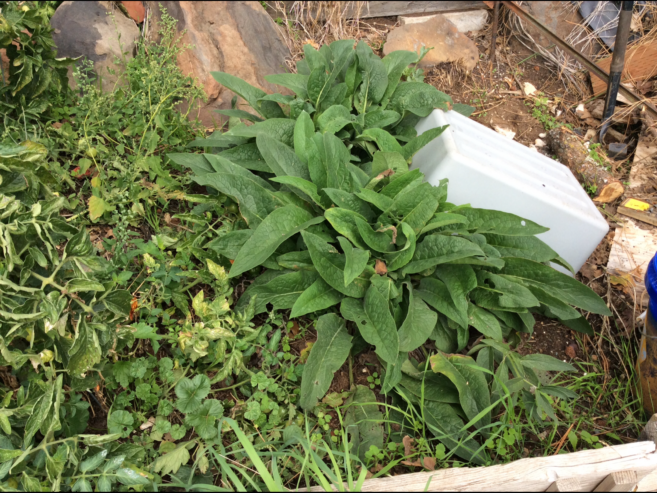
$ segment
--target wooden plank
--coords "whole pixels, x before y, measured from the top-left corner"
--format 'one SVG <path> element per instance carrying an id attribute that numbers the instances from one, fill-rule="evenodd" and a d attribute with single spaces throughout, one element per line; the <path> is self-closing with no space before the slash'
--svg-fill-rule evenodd
<path id="1" fill-rule="evenodd" d="M 466 1 L 368 1 L 361 11 L 361 18 L 383 17 L 424 13 L 435 13 L 482 9 L 486 8 L 484 1 L 476 1 L 468 0 Z"/>
<path id="2" fill-rule="evenodd" d="M 583 491 L 591 491 L 597 486 L 611 473 L 630 470 L 635 471 L 638 479 L 642 479 L 657 468 L 657 456 L 654 442 L 645 441 L 546 457 L 522 459 L 508 464 L 477 468 L 455 468 L 429 472 L 412 473 L 396 476 L 366 480 L 361 491 L 397 491 L 401 492 L 420 491 L 545 491 L 557 480 L 577 478 Z M 310 491 L 323 491 L 321 487 L 315 487 Z M 431 480 L 427 490 L 424 490 L 430 478 Z M 644 483 L 649 486 L 653 483 Z"/>
<path id="3" fill-rule="evenodd" d="M 565 478 L 563 479 L 559 479 L 551 484 L 549 488 L 545 492 L 573 492 L 582 491 L 582 488 L 578 479 L 576 478 Z"/>
<path id="4" fill-rule="evenodd" d="M 642 431 L 639 436 L 638 441 L 653 441 L 657 446 L 657 414 L 653 414 L 647 423 Z"/>
<path id="5" fill-rule="evenodd" d="M 622 82 L 643 81 L 657 75 L 657 40 L 640 45 L 629 47 L 626 53 L 624 69 L 622 75 Z M 607 84 L 591 72 L 591 79 L 593 92 L 596 96 L 606 91 Z M 612 57 L 610 56 L 596 63 L 596 65 L 607 72 L 609 72 Z"/>
<path id="6" fill-rule="evenodd" d="M 638 481 L 636 472 L 631 470 L 626 471 L 620 471 L 609 474 L 593 491 L 596 492 L 622 492 L 633 491 L 636 486 Z"/>
<path id="7" fill-rule="evenodd" d="M 643 222 L 657 226 L 657 217 L 656 217 L 649 213 L 644 211 L 640 211 L 622 206 L 617 207 L 617 212 L 629 217 L 639 220 Z"/>

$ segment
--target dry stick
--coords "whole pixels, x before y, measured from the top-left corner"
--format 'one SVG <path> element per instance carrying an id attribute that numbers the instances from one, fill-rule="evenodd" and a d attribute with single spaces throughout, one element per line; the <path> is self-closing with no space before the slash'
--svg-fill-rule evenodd
<path id="1" fill-rule="evenodd" d="M 559 443 L 556 452 L 552 455 L 557 455 L 561 449 L 564 444 L 567 437 L 574 426 L 575 423 L 572 423 L 566 432 L 561 439 Z"/>

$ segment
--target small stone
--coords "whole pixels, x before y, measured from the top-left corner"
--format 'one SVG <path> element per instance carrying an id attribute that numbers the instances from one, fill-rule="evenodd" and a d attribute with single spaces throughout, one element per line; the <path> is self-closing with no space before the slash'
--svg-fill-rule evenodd
<path id="1" fill-rule="evenodd" d="M 524 82 L 523 85 L 523 91 L 525 95 L 529 96 L 537 92 L 537 91 L 536 87 L 532 84 L 528 82 Z"/>
<path id="2" fill-rule="evenodd" d="M 573 360 L 576 356 L 576 350 L 577 346 L 575 343 L 571 343 L 566 347 L 565 351 L 566 355 Z"/>
<path id="3" fill-rule="evenodd" d="M 422 47 L 434 47 L 420 62 L 422 68 L 433 66 L 445 62 L 456 62 L 461 60 L 465 68 L 470 71 L 476 66 L 479 56 L 479 52 L 475 43 L 463 34 L 459 33 L 455 25 L 444 16 L 439 14 L 425 22 L 413 24 L 407 24 L 394 29 L 388 34 L 383 50 L 385 55 L 398 50 L 404 50 L 418 53 Z"/>
<path id="4" fill-rule="evenodd" d="M 494 130 L 505 137 L 510 139 L 513 140 L 516 134 L 517 133 L 511 130 L 495 125 Z"/>

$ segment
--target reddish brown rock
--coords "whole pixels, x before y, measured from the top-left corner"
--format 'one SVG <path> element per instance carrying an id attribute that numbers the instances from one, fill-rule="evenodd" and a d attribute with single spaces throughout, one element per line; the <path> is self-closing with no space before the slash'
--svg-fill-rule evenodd
<path id="1" fill-rule="evenodd" d="M 145 16 L 145 10 L 144 5 L 142 1 L 125 1 L 125 0 L 121 2 L 127 11 L 129 16 L 138 24 L 143 23 Z"/>
<path id="2" fill-rule="evenodd" d="M 420 64 L 424 68 L 444 62 L 456 62 L 460 60 L 466 69 L 473 70 L 479 58 L 479 53 L 475 43 L 466 36 L 458 31 L 455 25 L 442 15 L 439 14 L 425 22 L 413 24 L 407 24 L 394 29 L 388 34 L 383 50 L 384 54 L 399 50 L 419 52 L 422 47 L 434 47 L 423 59 Z"/>
<path id="3" fill-rule="evenodd" d="M 166 8 L 168 13 L 178 21 L 177 28 L 179 32 L 186 31 L 181 42 L 186 45 L 194 45 L 192 49 L 184 51 L 178 58 L 178 65 L 184 73 L 197 79 L 208 97 L 208 101 L 201 104 L 200 111 L 196 113 L 206 127 L 212 127 L 224 120 L 214 110 L 229 108 L 233 93 L 216 82 L 210 72 L 221 71 L 241 78 L 251 84 L 268 92 L 282 92 L 282 88 L 266 82 L 263 76 L 287 71 L 285 61 L 289 52 L 273 21 L 259 2 L 206 2 L 150 1 L 146 3 L 150 13 L 148 36 L 152 39 L 157 39 L 157 26 L 160 13 L 158 3 Z M 241 99 L 240 109 L 252 111 Z"/>

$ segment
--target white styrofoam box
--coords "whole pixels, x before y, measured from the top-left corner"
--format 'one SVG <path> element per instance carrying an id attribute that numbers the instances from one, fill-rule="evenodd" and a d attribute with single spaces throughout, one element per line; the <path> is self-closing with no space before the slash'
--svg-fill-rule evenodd
<path id="1" fill-rule="evenodd" d="M 578 271 L 609 230 L 608 224 L 572 173 L 566 166 L 503 136 L 488 128 L 454 111 L 435 110 L 427 117 L 422 119 L 416 126 L 418 134 L 439 126 L 450 125 L 443 133 L 419 151 L 414 157 L 411 168 L 419 168 L 430 184 L 437 185 L 441 179 L 449 178 L 447 201 L 458 205 L 469 203 L 472 207 L 498 210 L 515 214 L 549 228 L 551 230 L 538 236 Z M 562 273 L 567 271 L 555 265 Z"/>

